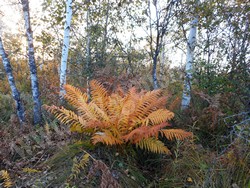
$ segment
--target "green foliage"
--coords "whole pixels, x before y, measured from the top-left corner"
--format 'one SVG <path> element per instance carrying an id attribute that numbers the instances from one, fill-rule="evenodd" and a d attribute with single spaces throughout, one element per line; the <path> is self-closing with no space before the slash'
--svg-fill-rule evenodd
<path id="1" fill-rule="evenodd" d="M 6 121 L 10 120 L 11 114 L 15 113 L 14 112 L 13 109 L 14 111 L 14 104 L 13 104 L 14 102 L 12 98 L 12 96 L 8 95 L 6 95 L 0 94 L 0 122 L 8 122 Z"/>

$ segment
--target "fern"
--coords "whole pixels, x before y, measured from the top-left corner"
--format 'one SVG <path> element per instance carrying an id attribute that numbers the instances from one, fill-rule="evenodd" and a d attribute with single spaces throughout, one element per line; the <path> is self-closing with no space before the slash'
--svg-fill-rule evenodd
<path id="1" fill-rule="evenodd" d="M 70 85 L 65 85 L 65 89 L 67 90 L 67 95 L 65 97 L 66 100 L 72 105 L 76 107 L 77 107 L 85 103 L 87 103 L 88 97 L 86 93 L 83 93 L 80 91 L 81 90 Z"/>
<path id="2" fill-rule="evenodd" d="M 74 131 L 85 134 L 90 134 L 92 143 L 95 144 L 102 143 L 106 145 L 122 145 L 127 143 L 136 145 L 143 149 L 158 153 L 169 153 L 169 150 L 165 147 L 163 143 L 158 140 L 159 133 L 163 136 L 170 140 L 189 138 L 192 134 L 179 129 L 163 129 L 170 125 L 166 122 L 173 118 L 174 114 L 165 108 L 166 102 L 166 97 L 162 96 L 161 90 L 156 90 L 148 92 L 143 91 L 138 93 L 134 87 L 125 94 L 120 90 L 116 93 L 109 95 L 106 89 L 97 81 L 90 81 L 91 91 L 91 101 L 87 102 L 87 94 L 72 86 L 65 86 L 66 92 L 65 99 L 76 108 L 76 112 L 53 106 L 45 106 L 45 108 L 53 114 L 61 122 L 70 126 L 71 131 Z"/>
<path id="3" fill-rule="evenodd" d="M 92 140 L 93 144 L 99 143 L 97 142 L 103 143 L 107 145 L 114 145 L 121 144 L 124 142 L 120 139 L 118 139 L 115 137 L 113 135 L 110 131 L 106 130 L 103 132 L 96 132 L 94 136 L 92 136 Z"/>
<path id="4" fill-rule="evenodd" d="M 86 155 L 85 153 L 79 161 L 78 161 L 76 157 L 73 159 L 73 163 L 70 176 L 69 175 L 69 179 L 76 179 L 79 174 L 80 174 L 81 170 L 84 170 L 88 164 L 90 155 L 87 152 Z"/>
<path id="5" fill-rule="evenodd" d="M 22 171 L 26 173 L 30 173 L 28 174 L 33 173 L 37 173 L 41 172 L 41 171 L 31 168 L 23 168 L 23 170 Z"/>
<path id="6" fill-rule="evenodd" d="M 185 130 L 179 129 L 163 129 L 165 130 L 160 130 L 160 134 L 161 132 L 162 136 L 164 136 L 169 140 L 175 140 L 173 139 L 183 140 L 187 138 L 191 138 L 193 136 L 192 133 L 184 131 Z"/>
<path id="7" fill-rule="evenodd" d="M 137 146 L 141 148 L 141 149 L 145 149 L 152 152 L 157 153 L 161 153 L 170 154 L 170 152 L 168 148 L 164 145 L 164 143 L 159 140 L 155 138 L 150 138 L 146 139 L 143 139 L 135 145 Z"/>
<path id="8" fill-rule="evenodd" d="M 8 172 L 5 170 L 1 170 L 0 173 L 0 179 L 3 179 L 4 183 L 3 181 L 3 186 L 4 188 L 8 188 L 12 187 L 13 184 L 10 177 Z"/>

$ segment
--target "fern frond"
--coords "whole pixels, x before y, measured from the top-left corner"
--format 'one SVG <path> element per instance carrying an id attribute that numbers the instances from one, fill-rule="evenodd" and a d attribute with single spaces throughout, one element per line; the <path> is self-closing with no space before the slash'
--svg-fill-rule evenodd
<path id="1" fill-rule="evenodd" d="M 26 173 L 38 173 L 42 171 L 31 168 L 23 168 L 22 171 Z"/>
<path id="2" fill-rule="evenodd" d="M 95 103 L 91 102 L 88 104 L 89 109 L 94 116 L 95 114 L 95 117 L 99 120 L 108 122 L 109 120 L 110 122 L 109 117 L 106 113 L 107 112 L 98 107 Z"/>
<path id="3" fill-rule="evenodd" d="M 164 143 L 159 140 L 155 138 L 146 138 L 148 139 L 144 139 L 137 143 L 136 142 L 136 146 L 142 148 L 140 149 L 145 149 L 151 152 L 155 153 L 170 154 L 170 152 L 168 148 L 164 145 Z"/>
<path id="4" fill-rule="evenodd" d="M 53 105 L 54 106 L 50 106 L 44 105 L 45 109 L 49 111 L 51 113 L 61 122 L 70 126 L 71 131 L 83 132 L 83 129 L 85 125 L 86 121 L 81 117 L 80 117 L 73 112 L 74 111 L 68 110 L 62 107 L 60 108 Z"/>
<path id="5" fill-rule="evenodd" d="M 175 140 L 173 139 L 183 140 L 187 138 L 192 138 L 193 134 L 191 132 L 187 132 L 181 129 L 163 129 L 165 130 L 160 130 L 160 134 L 161 132 L 162 136 L 164 136 L 169 140 Z"/>
<path id="6" fill-rule="evenodd" d="M 108 105 L 108 110 L 107 110 L 110 117 L 116 117 L 120 115 L 122 110 L 123 104 L 123 98 L 116 94 L 112 94 L 109 98 Z"/>
<path id="7" fill-rule="evenodd" d="M 65 85 L 64 87 L 66 91 L 66 93 L 64 97 L 69 103 L 75 107 L 78 107 L 85 103 L 87 103 L 88 97 L 86 93 L 82 93 L 81 90 L 73 86 L 69 85 Z"/>
<path id="8" fill-rule="evenodd" d="M 160 99 L 161 92 L 160 90 L 153 90 L 155 91 L 148 92 L 143 96 L 140 98 L 137 104 L 137 107 L 133 115 L 133 119 L 135 123 L 138 122 L 139 122 L 145 118 L 151 113 L 156 110 L 159 109 L 159 105 L 164 102 L 162 102 L 163 98 L 161 98 Z M 160 100 L 160 102 L 159 103 L 159 98 Z"/>
<path id="9" fill-rule="evenodd" d="M 96 132 L 92 137 L 91 139 L 93 144 L 97 144 L 98 142 L 108 145 L 115 145 L 119 144 L 118 145 L 123 143 L 122 140 L 115 138 L 110 131 L 106 130 L 102 131 L 104 132 Z"/>
<path id="10" fill-rule="evenodd" d="M 1 177 L 0 175 L 0 179 L 3 179 L 4 183 L 3 184 L 4 188 L 8 188 L 12 187 L 13 184 L 10 177 L 9 173 L 5 170 L 1 170 L 0 173 Z"/>
<path id="11" fill-rule="evenodd" d="M 169 110 L 163 109 L 159 109 L 149 114 L 147 118 L 144 119 L 143 124 L 147 126 L 150 125 L 156 125 L 167 121 L 173 118 L 174 117 L 174 113 L 170 112 Z"/>
<path id="12" fill-rule="evenodd" d="M 130 88 L 127 94 L 124 98 L 126 99 L 124 100 L 129 100 L 138 101 L 142 95 L 143 94 L 137 93 L 137 92 L 135 87 L 131 87 L 133 88 Z"/>
<path id="13" fill-rule="evenodd" d="M 132 114 L 135 110 L 136 105 L 134 101 L 132 100 L 126 100 L 123 105 L 121 113 L 123 115 L 128 115 Z"/>
<path id="14" fill-rule="evenodd" d="M 70 176 L 68 177 L 71 179 L 76 179 L 79 174 L 80 174 L 81 170 L 84 170 L 87 165 L 88 164 L 90 155 L 87 153 L 83 155 L 80 161 L 78 161 L 76 157 L 73 159 L 73 163 Z"/>
<path id="15" fill-rule="evenodd" d="M 158 137 L 159 130 L 160 130 L 168 125 L 168 124 L 164 122 L 164 123 L 150 127 L 151 126 L 142 126 L 133 130 L 128 134 L 124 136 L 123 137 L 123 138 L 126 142 L 131 141 L 133 143 L 137 143 L 144 139 L 146 139 L 150 137 Z"/>
<path id="16" fill-rule="evenodd" d="M 96 131 L 94 132 L 101 131 L 108 128 L 109 127 L 113 125 L 108 122 L 101 121 L 97 120 L 91 120 L 87 122 L 86 125 L 86 129 L 93 129 Z"/>
<path id="17" fill-rule="evenodd" d="M 107 110 L 108 98 L 108 93 L 106 89 L 102 86 L 102 84 L 95 80 L 92 80 L 90 83 L 91 91 L 92 101 L 100 108 L 105 111 Z"/>
<path id="18" fill-rule="evenodd" d="M 146 135 L 144 135 L 149 129 L 150 128 L 146 126 L 142 126 L 140 127 L 139 127 L 133 130 L 128 134 L 123 136 L 123 138 L 126 142 L 131 141 L 133 143 L 135 143 L 141 140 L 142 139 L 144 138 L 142 137 Z"/>

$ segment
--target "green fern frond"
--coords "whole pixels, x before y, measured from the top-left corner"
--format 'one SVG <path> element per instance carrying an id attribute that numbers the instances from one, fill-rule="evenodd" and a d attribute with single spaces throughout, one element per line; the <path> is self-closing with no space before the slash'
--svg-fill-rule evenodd
<path id="1" fill-rule="evenodd" d="M 148 139 L 144 139 L 137 143 L 136 146 L 139 147 L 144 150 L 144 149 L 154 153 L 170 154 L 170 152 L 168 148 L 164 145 L 164 143 L 159 140 L 155 138 L 146 138 Z"/>
<path id="2" fill-rule="evenodd" d="M 160 130 L 160 134 L 161 132 L 162 136 L 164 136 L 169 140 L 175 140 L 173 139 L 183 140 L 187 138 L 190 138 L 194 135 L 190 132 L 187 132 L 181 129 L 163 129 L 165 130 Z"/>
<path id="3" fill-rule="evenodd" d="M 9 173 L 5 170 L 1 170 L 0 173 L 0 179 L 3 179 L 4 182 L 3 183 L 4 188 L 8 188 L 12 187 L 13 184 L 10 177 Z"/>

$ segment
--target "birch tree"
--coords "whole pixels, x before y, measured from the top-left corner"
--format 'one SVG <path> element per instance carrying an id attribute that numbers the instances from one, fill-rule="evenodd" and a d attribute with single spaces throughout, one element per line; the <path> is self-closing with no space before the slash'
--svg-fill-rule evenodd
<path id="1" fill-rule="evenodd" d="M 29 1 L 27 0 L 21 0 L 22 5 L 23 9 L 23 13 L 25 22 L 26 34 L 28 45 L 28 59 L 30 72 L 31 82 L 32 92 L 34 104 L 33 110 L 34 118 L 34 124 L 40 124 L 42 119 L 41 110 L 41 103 L 40 98 L 39 85 L 37 75 L 37 69 L 35 61 L 34 51 L 33 38 L 33 33 L 31 27 L 30 20 L 29 5 Z"/>
<path id="2" fill-rule="evenodd" d="M 184 86 L 182 98 L 181 107 L 182 110 L 186 109 L 190 105 L 191 97 L 191 83 L 193 67 L 194 51 L 196 43 L 196 34 L 197 30 L 198 18 L 196 17 L 192 20 L 191 25 L 190 31 L 189 33 L 189 37 L 187 43 L 187 49 L 186 60 L 185 75 Z"/>
<path id="3" fill-rule="evenodd" d="M 66 19 L 64 27 L 64 35 L 63 44 L 61 61 L 60 76 L 60 99 L 62 100 L 63 97 L 65 93 L 64 85 L 66 84 L 67 65 L 68 53 L 69 49 L 70 35 L 70 30 L 72 15 L 72 0 L 66 0 Z"/>
<path id="4" fill-rule="evenodd" d="M 4 67 L 8 80 L 11 89 L 13 100 L 14 98 L 15 102 L 17 113 L 19 120 L 19 121 L 21 125 L 23 124 L 25 120 L 24 115 L 24 107 L 21 101 L 20 94 L 20 93 L 17 88 L 15 82 L 14 77 L 12 73 L 12 68 L 10 62 L 3 46 L 2 40 L 0 36 L 0 54 L 2 58 L 2 60 Z"/>
<path id="5" fill-rule="evenodd" d="M 177 1 L 173 0 L 168 1 L 166 7 L 160 9 L 160 2 L 157 1 L 159 0 L 154 0 L 153 3 L 154 8 L 155 16 L 152 16 L 151 11 L 151 4 L 150 0 L 148 0 L 148 8 L 149 26 L 149 30 L 150 34 L 149 38 L 150 48 L 150 55 L 152 59 L 153 69 L 152 68 L 152 73 L 153 85 L 154 89 L 158 89 L 159 85 L 157 75 L 157 69 L 158 57 L 162 49 L 163 45 L 163 39 L 167 32 L 171 21 L 171 19 L 173 16 L 173 9 Z M 154 30 L 156 31 L 156 35 L 154 40 L 153 32 Z M 155 20 L 153 20 L 153 17 L 155 17 Z"/>

